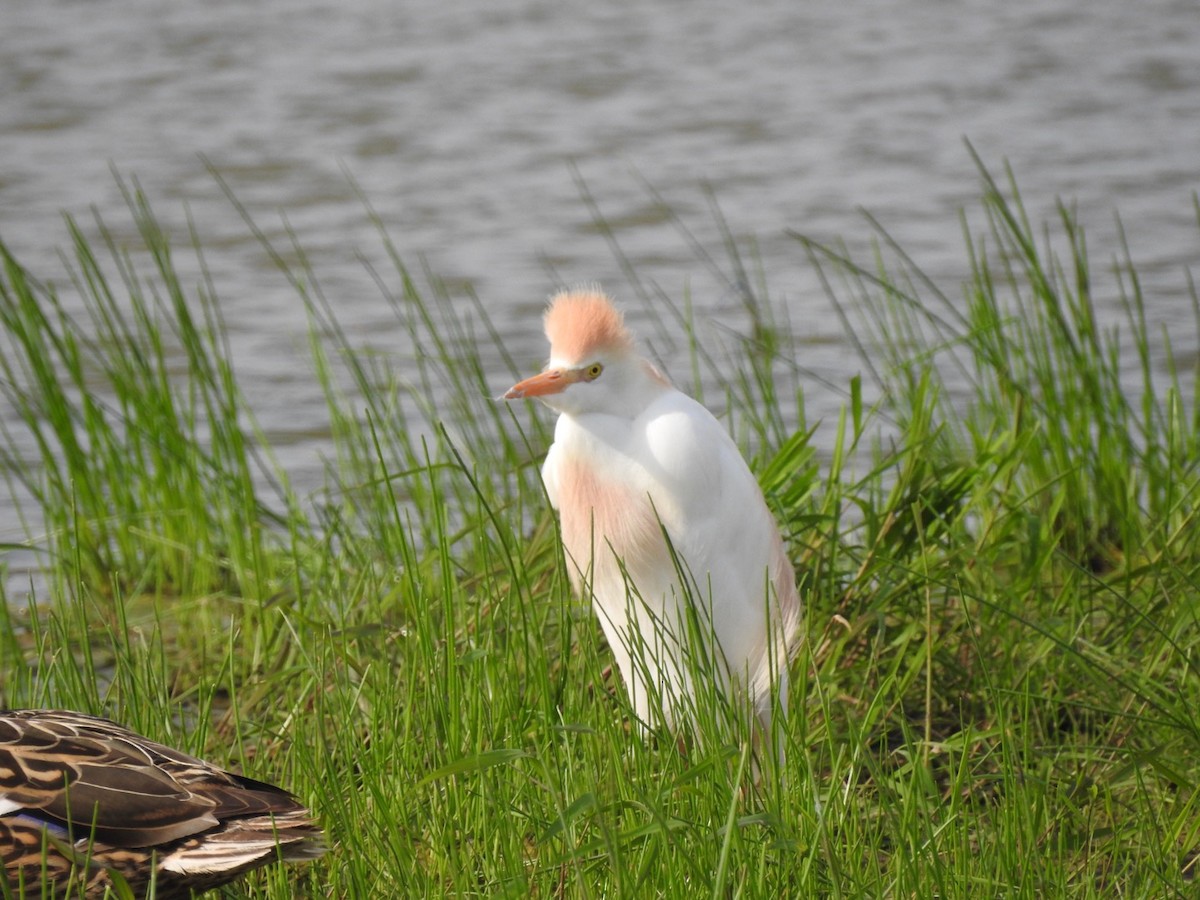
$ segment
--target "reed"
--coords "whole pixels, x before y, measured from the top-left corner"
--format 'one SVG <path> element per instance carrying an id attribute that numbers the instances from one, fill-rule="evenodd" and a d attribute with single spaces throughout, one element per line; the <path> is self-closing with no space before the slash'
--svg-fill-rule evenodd
<path id="1" fill-rule="evenodd" d="M 592 611 L 572 596 L 537 468 L 550 439 L 546 415 L 491 400 L 532 361 L 511 361 L 483 304 L 407 267 L 383 228 L 371 272 L 394 317 L 396 348 L 422 348 L 406 378 L 387 356 L 352 345 L 296 240 L 277 247 L 245 217 L 303 301 L 312 325 L 312 376 L 326 395 L 334 444 L 325 491 L 297 499 L 240 392 L 211 281 L 187 290 L 172 245 L 136 188 L 127 191 L 136 247 L 71 228 L 70 282 L 60 291 L 2 251 L 0 389 L 18 415 L 0 443 L 9 484 L 32 497 L 30 540 L 42 554 L 47 577 L 27 610 L 0 603 L 0 698 L 6 706 L 60 706 L 108 714 L 155 738 L 290 787 L 319 812 L 334 849 L 312 866 L 258 873 L 230 891 L 235 896 L 904 896 L 1155 897 L 1191 895 L 1200 830 L 1200 680 L 1198 676 L 1197 383 L 1165 339 L 1151 333 L 1134 267 L 1118 247 L 1122 328 L 1099 326 L 1088 249 L 1069 209 L 1047 227 L 1028 221 L 1012 179 L 999 184 L 981 166 L 987 232 L 966 235 L 973 276 L 962 296 L 941 291 L 882 229 L 869 263 L 796 235 L 863 356 L 828 452 L 816 453 L 804 414 L 802 348 L 728 227 L 723 260 L 701 258 L 738 288 L 750 326 L 725 357 L 701 341 L 687 300 L 656 305 L 663 330 L 684 329 L 691 342 L 689 383 L 716 385 L 788 539 L 807 604 L 806 640 L 795 666 L 784 764 L 753 771 L 748 730 L 713 697 L 699 697 L 692 731 L 638 738 Z M 190 252 L 204 272 L 203 236 L 189 235 Z"/>

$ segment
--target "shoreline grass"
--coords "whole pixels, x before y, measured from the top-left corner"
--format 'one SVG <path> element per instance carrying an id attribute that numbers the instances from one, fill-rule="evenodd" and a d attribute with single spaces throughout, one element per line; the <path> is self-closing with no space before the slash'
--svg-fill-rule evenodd
<path id="1" fill-rule="evenodd" d="M 0 466 L 45 517 L 46 585 L 24 618 L 2 597 L 0 699 L 4 706 L 59 706 L 112 716 L 150 737 L 289 787 L 318 812 L 333 849 L 312 866 L 258 873 L 226 893 L 238 897 L 348 896 L 1155 897 L 1192 895 L 1200 840 L 1200 588 L 1197 378 L 1169 354 L 1164 385 L 1133 266 L 1118 247 L 1127 323 L 1121 335 L 1097 327 L 1088 249 L 1069 211 L 1043 233 L 1025 217 L 1013 181 L 1000 185 L 981 166 L 988 231 L 967 237 L 973 277 L 962 298 L 944 295 L 884 232 L 869 266 L 796 235 L 863 355 L 827 460 L 809 444 L 796 346 L 725 226 L 727 266 L 754 323 L 729 370 L 696 341 L 688 301 L 667 306 L 663 329 L 688 331 L 693 382 L 715 378 L 790 547 L 806 602 L 806 642 L 794 669 L 786 764 L 752 782 L 745 735 L 720 727 L 681 750 L 669 735 L 638 740 L 593 613 L 572 596 L 537 468 L 550 439 L 548 416 L 489 399 L 518 372 L 483 304 L 447 296 L 432 275 L 410 272 L 379 224 L 386 267 L 371 271 L 396 320 L 397 340 L 427 349 L 407 383 L 385 358 L 353 349 L 297 243 L 275 248 L 256 230 L 311 316 L 313 375 L 326 395 L 335 447 L 326 490 L 306 507 L 274 464 L 239 390 L 210 281 L 187 290 L 145 197 L 125 187 L 139 245 L 91 244 L 73 227 L 72 287 L 83 301 L 80 324 L 52 288 L 0 249 L 0 387 L 38 446 L 37 463 L 17 458 L 14 433 L 0 434 Z M 475 342 L 501 347 L 502 371 L 484 371 Z M 202 236 L 190 235 L 203 270 Z"/>

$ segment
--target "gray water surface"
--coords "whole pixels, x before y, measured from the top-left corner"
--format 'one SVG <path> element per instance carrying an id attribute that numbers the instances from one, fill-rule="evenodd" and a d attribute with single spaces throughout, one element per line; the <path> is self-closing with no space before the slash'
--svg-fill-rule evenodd
<path id="1" fill-rule="evenodd" d="M 1056 195 L 1076 205 L 1100 270 L 1116 251 L 1115 213 L 1119 209 L 1149 301 L 1150 326 L 1194 337 L 1184 271 L 1200 257 L 1192 195 L 1200 186 L 1200 13 L 1193 0 L 1100 0 L 808 3 L 793 0 L 614 3 L 393 0 L 164 3 L 147 0 L 7 0 L 0 15 L 0 238 L 41 278 L 59 277 L 64 211 L 86 218 L 92 206 L 114 227 L 130 228 L 111 168 L 138 179 L 162 219 L 182 230 L 187 209 L 199 230 L 227 319 L 238 369 L 264 426 L 301 491 L 319 487 L 326 436 L 324 407 L 308 362 L 303 307 L 227 201 L 203 160 L 219 170 L 259 224 L 278 239 L 286 222 L 298 235 L 351 336 L 392 353 L 402 368 L 418 350 L 404 344 L 359 257 L 381 260 L 377 235 L 347 175 L 360 185 L 405 258 L 482 297 L 515 356 L 533 365 L 545 354 L 538 313 L 546 295 L 562 282 L 601 281 L 622 288 L 620 270 L 580 193 L 579 173 L 642 277 L 677 297 L 690 289 L 698 310 L 725 326 L 745 328 L 740 302 L 703 265 L 645 186 L 659 191 L 710 253 L 722 255 L 706 192 L 711 187 L 734 233 L 755 239 L 773 295 L 803 330 L 817 382 L 808 396 L 811 417 L 834 416 L 845 384 L 860 368 L 789 229 L 862 248 L 870 235 L 859 209 L 869 210 L 952 295 L 967 265 L 957 210 L 976 207 L 981 185 L 964 137 L 996 172 L 1011 163 L 1033 217 L 1051 217 Z M 23 537 L 7 498 L 0 501 L 0 541 Z M 1114 304 L 1116 293 L 1099 287 L 1096 302 Z"/>

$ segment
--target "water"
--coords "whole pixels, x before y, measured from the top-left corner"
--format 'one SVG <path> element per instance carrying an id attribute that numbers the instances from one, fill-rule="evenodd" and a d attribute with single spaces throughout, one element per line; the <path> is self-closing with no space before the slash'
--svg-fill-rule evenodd
<path id="1" fill-rule="evenodd" d="M 264 425 L 301 489 L 317 488 L 326 444 L 323 406 L 308 365 L 302 307 L 220 192 L 201 155 L 218 168 L 261 226 L 279 238 L 285 221 L 297 232 L 351 336 L 390 351 L 401 366 L 418 351 L 403 344 L 358 256 L 381 260 L 377 239 L 346 174 L 360 184 L 406 258 L 483 297 L 518 360 L 544 357 L 538 312 L 547 293 L 564 282 L 622 283 L 619 269 L 580 194 L 578 171 L 641 275 L 677 297 L 690 288 L 701 311 L 722 325 L 745 327 L 738 300 L 705 270 L 674 224 L 662 216 L 645 183 L 661 193 L 710 253 L 722 255 L 704 188 L 711 186 L 734 233 L 756 239 L 773 294 L 804 329 L 807 365 L 820 379 L 808 396 L 812 417 L 835 417 L 841 386 L 860 369 L 788 229 L 861 247 L 870 233 L 858 210 L 867 208 L 952 294 L 965 266 L 957 209 L 974 205 L 980 185 L 964 137 L 995 170 L 1010 161 L 1034 217 L 1051 216 L 1056 195 L 1076 204 L 1101 270 L 1115 250 L 1114 212 L 1119 210 L 1149 299 L 1150 326 L 1191 334 L 1185 272 L 1199 257 L 1192 193 L 1200 188 L 1200 21 L 1191 1 L 1053 0 L 824 4 L 790 0 L 633 3 L 280 0 L 165 4 L 148 0 L 8 0 L 0 17 L 0 236 L 39 277 L 58 274 L 63 211 L 86 217 L 92 207 L 119 229 L 128 220 L 110 166 L 140 181 L 162 219 L 182 229 L 186 209 L 198 225 L 230 328 L 237 366 Z M 0 542 L 22 537 L 11 506 L 0 500 Z M 1115 298 L 1101 283 L 1098 302 Z"/>

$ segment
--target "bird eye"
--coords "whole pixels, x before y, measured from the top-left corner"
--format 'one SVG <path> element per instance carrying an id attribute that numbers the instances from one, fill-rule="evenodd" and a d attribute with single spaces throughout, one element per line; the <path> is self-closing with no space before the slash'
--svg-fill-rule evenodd
<path id="1" fill-rule="evenodd" d="M 590 365 L 585 369 L 585 376 L 587 380 L 594 380 L 603 372 L 603 365 L 597 362 Z"/>

